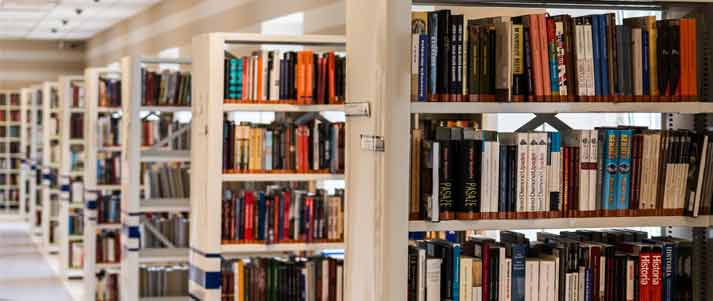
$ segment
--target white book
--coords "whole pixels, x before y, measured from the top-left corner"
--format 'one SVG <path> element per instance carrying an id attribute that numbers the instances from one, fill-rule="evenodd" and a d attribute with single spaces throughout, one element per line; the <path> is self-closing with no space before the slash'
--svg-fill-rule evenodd
<path id="1" fill-rule="evenodd" d="M 578 277 L 578 273 L 576 272 L 569 272 L 571 273 L 566 273 L 565 278 L 565 286 L 566 284 L 565 290 L 564 290 L 566 294 L 564 300 L 567 301 L 578 301 L 577 290 L 577 289 L 579 285 Z"/>
<path id="2" fill-rule="evenodd" d="M 490 212 L 489 191 L 490 182 L 489 184 L 490 177 L 490 160 L 488 160 L 490 152 L 489 153 L 490 144 L 484 141 L 483 141 L 482 145 L 481 162 L 481 194 L 481 209 L 480 207 L 481 212 Z M 482 131 L 480 131 L 478 135 L 482 135 Z"/>
<path id="3" fill-rule="evenodd" d="M 592 48 L 593 48 L 592 39 L 592 26 L 588 24 L 589 25 L 583 25 L 584 31 L 584 45 L 585 67 L 585 75 L 587 86 L 587 96 L 595 96 L 594 68 Z"/>
<path id="4" fill-rule="evenodd" d="M 490 198 L 491 202 L 490 206 L 491 208 L 491 212 L 498 212 L 499 187 L 499 156 L 500 144 L 497 138 L 497 134 L 494 134 L 496 140 L 491 142 L 491 183 Z"/>
<path id="5" fill-rule="evenodd" d="M 592 210 L 588 208 L 589 184 L 588 174 L 587 170 L 583 169 L 579 169 L 579 201 L 578 206 L 579 210 L 584 211 Z M 579 150 L 579 160 L 578 164 L 582 166 L 588 162 L 589 162 L 590 153 L 589 140 L 589 135 L 588 131 L 584 130 L 577 130 L 575 133 L 578 144 Z"/>
<path id="6" fill-rule="evenodd" d="M 705 173 L 705 167 L 707 163 L 706 157 L 707 159 L 708 145 L 708 136 L 704 135 L 701 154 L 700 158 L 700 162 L 698 172 L 698 177 L 695 194 L 693 195 L 692 202 L 689 202 L 689 206 L 688 210 L 693 213 L 693 217 L 698 216 L 700 207 L 701 197 L 703 187 L 703 181 Z"/>
<path id="7" fill-rule="evenodd" d="M 559 273 L 560 269 L 560 257 L 555 256 L 557 257 L 554 257 L 555 264 L 554 271 L 554 280 L 553 278 L 554 288 L 555 298 L 552 300 L 559 300 L 559 291 L 560 285 L 559 281 L 560 277 Z"/>
<path id="8" fill-rule="evenodd" d="M 631 36 L 632 38 L 632 80 L 633 96 L 643 96 L 643 77 L 642 64 L 643 60 L 642 51 L 642 28 L 632 28 Z"/>
<path id="9" fill-rule="evenodd" d="M 517 197 L 516 212 L 527 212 L 529 208 L 528 205 L 528 176 L 529 170 L 528 165 L 529 159 L 528 161 L 529 146 L 528 133 L 515 133 L 517 144 L 517 183 L 516 187 Z"/>
<path id="10" fill-rule="evenodd" d="M 626 283 L 626 299 L 627 301 L 631 300 L 633 301 L 634 299 L 634 293 L 635 287 L 634 289 L 635 267 L 634 261 L 633 259 L 629 259 L 627 260 Z"/>
<path id="11" fill-rule="evenodd" d="M 262 81 L 260 84 L 261 94 L 262 94 L 260 98 L 261 101 L 267 100 L 268 91 L 270 87 L 268 80 L 268 75 L 270 71 L 268 66 L 269 60 L 267 51 L 261 51 L 260 53 L 262 61 L 262 67 L 260 71 L 262 75 Z"/>
<path id="12" fill-rule="evenodd" d="M 432 191 L 431 200 L 429 204 L 431 221 L 435 222 L 439 221 L 439 193 L 438 195 L 439 187 L 439 162 L 440 142 L 434 142 L 432 146 L 432 152 L 433 156 L 432 161 Z"/>
<path id="13" fill-rule="evenodd" d="M 504 296 L 506 295 L 506 287 L 508 287 L 510 283 L 507 277 L 507 273 L 508 261 L 506 257 L 506 251 L 504 247 L 500 247 L 499 258 L 499 263 L 500 263 L 498 276 L 499 276 L 498 282 L 499 284 L 498 292 L 498 296 L 500 296 L 500 300 L 504 300 Z"/>
<path id="14" fill-rule="evenodd" d="M 553 277 L 555 273 L 555 261 L 551 259 L 544 259 L 540 261 L 539 286 L 539 301 L 545 301 L 556 300 L 555 295 L 554 285 L 555 279 Z"/>
<path id="15" fill-rule="evenodd" d="M 282 57 L 282 53 L 278 51 L 271 51 L 273 58 L 273 63 L 271 71 L 270 80 L 270 100 L 279 100 L 280 82 L 279 80 L 280 76 L 280 61 Z"/>
<path id="16" fill-rule="evenodd" d="M 75 181 L 71 183 L 72 201 L 74 203 L 83 203 L 83 199 L 84 189 L 83 182 Z"/>
<path id="17" fill-rule="evenodd" d="M 327 260 L 323 260 L 322 263 L 322 268 L 321 266 L 322 271 L 321 276 L 322 274 L 322 301 L 328 301 L 330 283 L 329 282 L 329 263 Z"/>
<path id="18" fill-rule="evenodd" d="M 430 258 L 426 260 L 426 301 L 441 301 L 440 287 L 441 283 L 441 259 L 435 258 Z"/>
<path id="19" fill-rule="evenodd" d="M 251 92 L 252 98 L 250 99 L 257 100 L 258 98 L 258 75 L 260 71 L 258 67 L 258 58 L 257 56 L 253 56 L 251 61 L 252 67 L 251 66 L 252 78 L 252 83 Z"/>
<path id="20" fill-rule="evenodd" d="M 316 280 L 314 275 L 315 275 L 316 266 L 315 262 L 307 262 L 306 267 L 303 271 L 305 278 L 306 285 L 305 286 L 305 294 L 307 301 L 316 301 L 316 294 L 315 289 L 311 289 L 315 287 Z"/>
<path id="21" fill-rule="evenodd" d="M 556 77 L 558 79 L 559 95 L 566 96 L 568 95 L 566 81 L 560 81 L 559 78 L 562 77 L 569 77 L 570 70 L 566 70 L 566 66 L 564 63 L 560 64 L 560 59 L 562 59 L 561 62 L 564 62 L 565 51 L 564 47 L 562 48 L 557 48 L 557 53 L 556 55 L 558 63 L 557 66 L 558 73 Z M 555 39 L 558 44 L 560 40 L 564 44 L 565 35 L 564 30 L 564 22 L 555 22 Z"/>
<path id="22" fill-rule="evenodd" d="M 585 46 L 584 41 L 584 25 L 575 25 L 575 36 L 576 52 L 577 87 L 577 95 L 587 95 L 587 86 L 585 73 L 586 71 L 585 55 L 584 50 Z"/>
<path id="23" fill-rule="evenodd" d="M 417 254 L 418 258 L 417 275 L 417 296 L 416 301 L 425 301 L 426 297 L 426 283 L 427 263 L 426 250 L 422 248 L 418 248 L 418 252 Z M 472 259 L 471 261 L 471 270 L 472 268 Z"/>
<path id="24" fill-rule="evenodd" d="M 549 207 L 545 200 L 545 194 L 547 193 L 546 184 L 546 177 L 547 147 L 547 133 L 535 133 L 535 139 L 534 141 L 536 145 L 534 149 L 534 153 L 536 157 L 535 165 L 535 174 L 536 178 L 535 185 L 535 201 L 536 211 L 547 211 Z M 533 141 L 531 138 L 531 144 Z"/>
<path id="25" fill-rule="evenodd" d="M 336 297 L 337 301 L 342 301 L 343 299 L 343 266 L 337 266 L 337 272 L 336 279 L 337 277 Z"/>
<path id="26" fill-rule="evenodd" d="M 105 243 L 106 256 L 106 260 L 109 262 L 116 262 L 115 253 L 114 239 L 104 239 Z"/>
<path id="27" fill-rule="evenodd" d="M 588 170 L 588 181 L 589 179 L 588 188 L 588 206 L 589 210 L 596 210 L 597 180 L 598 175 L 596 170 L 598 169 L 594 168 Z M 598 132 L 595 130 L 588 130 L 589 136 L 589 161 L 590 165 L 596 166 L 597 162 L 598 142 Z"/>
<path id="28" fill-rule="evenodd" d="M 482 301 L 482 287 L 478 286 L 479 287 L 473 287 L 472 290 L 473 291 L 472 298 L 473 301 Z"/>
<path id="29" fill-rule="evenodd" d="M 539 301 L 539 279 L 540 271 L 539 273 L 540 263 L 539 259 L 533 258 L 526 260 L 525 283 L 526 288 L 525 293 L 525 301 Z"/>
<path id="30" fill-rule="evenodd" d="M 585 282 L 586 278 L 585 274 L 586 272 L 586 268 L 584 267 L 579 267 L 579 269 L 577 281 L 577 300 L 580 301 L 584 301 L 585 297 Z"/>
<path id="31" fill-rule="evenodd" d="M 472 295 L 472 273 L 473 265 L 472 267 L 473 257 L 460 257 L 460 277 L 459 282 L 460 286 L 459 291 L 460 289 L 460 298 L 463 300 L 471 300 L 472 298 L 471 293 Z"/>
<path id="32" fill-rule="evenodd" d="M 506 258 L 505 261 L 505 265 L 504 270 L 506 277 L 505 276 L 504 289 L 504 297 L 500 300 L 507 301 L 511 301 L 512 297 L 512 259 L 510 258 Z M 501 285 L 503 285 L 502 283 L 501 281 Z"/>
<path id="33" fill-rule="evenodd" d="M 651 169 L 652 164 L 651 159 L 651 148 L 653 137 L 651 134 L 645 133 L 644 132 L 642 140 L 641 168 L 640 188 L 639 209 L 648 209 L 648 204 L 651 199 L 650 186 L 650 180 L 652 176 Z"/>
<path id="34" fill-rule="evenodd" d="M 601 296 L 605 296 L 606 286 L 606 280 L 605 282 L 606 274 L 606 269 L 602 267 L 606 267 L 606 257 L 604 256 L 600 256 L 599 283 L 599 295 Z"/>

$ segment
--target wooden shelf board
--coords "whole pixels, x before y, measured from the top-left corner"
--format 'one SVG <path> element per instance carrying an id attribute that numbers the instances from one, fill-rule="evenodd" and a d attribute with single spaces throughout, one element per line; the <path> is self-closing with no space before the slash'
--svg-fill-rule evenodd
<path id="1" fill-rule="evenodd" d="M 495 102 L 412 102 L 410 105 L 411 113 L 433 113 L 452 114 L 475 113 L 606 113 L 629 112 L 652 113 L 708 113 L 713 112 L 713 102 L 659 102 L 655 103 L 645 102 L 520 102 L 516 103 L 508 102 L 501 103 Z"/>
<path id="2" fill-rule="evenodd" d="M 173 296 L 169 297 L 143 297 L 139 298 L 139 301 L 190 301 L 194 300 L 190 297 L 188 296 Z"/>
<path id="3" fill-rule="evenodd" d="M 162 150 L 145 150 L 141 151 L 141 162 L 190 162 L 190 151 L 186 150 Z"/>
<path id="4" fill-rule="evenodd" d="M 185 212 L 190 211 L 190 198 L 155 198 L 153 199 L 144 199 L 140 201 L 140 212 Z"/>
<path id="5" fill-rule="evenodd" d="M 262 244 L 225 244 L 221 245 L 221 254 L 226 255 L 244 255 L 257 254 L 282 253 L 306 251 L 317 251 L 339 249 L 344 249 L 344 243 L 285 243 L 281 244 L 274 244 L 270 245 Z"/>
<path id="6" fill-rule="evenodd" d="M 189 258 L 189 248 L 147 248 L 139 251 L 139 263 L 165 263 L 184 262 L 188 262 Z"/>
<path id="7" fill-rule="evenodd" d="M 483 220 L 452 220 L 436 222 L 422 221 L 409 221 L 409 232 L 440 231 L 492 230 L 514 230 L 537 229 L 558 229 L 581 228 L 602 228 L 625 227 L 650 227 L 673 226 L 706 227 L 711 225 L 712 218 L 709 216 L 690 217 L 678 216 L 645 216 L 643 217 L 606 217 L 572 218 L 526 219 L 513 220 L 507 219 Z"/>
<path id="8" fill-rule="evenodd" d="M 140 112 L 141 111 L 150 111 L 171 112 L 191 112 L 191 107 L 190 105 L 188 106 L 143 106 L 139 107 Z"/>
<path id="9" fill-rule="evenodd" d="M 329 111 L 344 112 L 344 105 L 304 105 L 282 104 L 263 104 L 223 103 L 223 110 L 226 112 L 240 111 L 259 112 L 325 112 Z"/>
<path id="10" fill-rule="evenodd" d="M 96 268 L 97 270 L 102 269 L 119 269 L 121 264 L 122 263 L 119 262 L 115 263 L 96 263 Z"/>
<path id="11" fill-rule="evenodd" d="M 268 182 L 272 181 L 276 182 L 283 181 L 312 181 L 335 180 L 344 180 L 344 174 L 314 173 L 294 173 L 296 174 L 282 173 L 236 173 L 234 174 L 223 174 L 223 182 Z"/>

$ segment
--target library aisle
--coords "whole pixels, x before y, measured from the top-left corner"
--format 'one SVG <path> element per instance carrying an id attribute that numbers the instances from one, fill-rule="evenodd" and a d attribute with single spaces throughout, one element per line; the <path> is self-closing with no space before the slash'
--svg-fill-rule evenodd
<path id="1" fill-rule="evenodd" d="M 39 301 L 43 300 L 64 301 L 79 300 L 70 293 L 71 289 L 76 294 L 81 292 L 73 287 L 71 282 L 66 286 L 56 273 L 56 269 L 52 263 L 56 258 L 44 256 L 30 237 L 26 223 L 0 223 L 0 300 L 21 301 Z"/>

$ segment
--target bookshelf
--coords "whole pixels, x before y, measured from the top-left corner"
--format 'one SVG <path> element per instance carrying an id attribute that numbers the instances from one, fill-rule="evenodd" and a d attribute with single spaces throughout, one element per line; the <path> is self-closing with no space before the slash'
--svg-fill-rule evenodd
<path id="1" fill-rule="evenodd" d="M 29 123 L 27 140 L 27 152 L 26 159 L 29 160 L 29 172 L 26 179 L 28 183 L 29 220 L 32 231 L 35 235 L 42 235 L 41 221 L 43 209 L 41 199 L 41 180 L 42 158 L 41 152 L 43 116 L 42 115 L 43 84 L 39 84 L 31 87 L 31 98 L 26 113 L 29 118 L 25 120 Z"/>
<path id="2" fill-rule="evenodd" d="M 3 141 L 0 141 L 1 148 L 0 153 L 0 159 L 3 166 L 0 176 L 3 180 L 0 184 L 0 191 L 2 191 L 0 203 L 0 219 L 5 220 L 16 220 L 22 217 L 20 207 L 18 193 L 18 180 L 20 169 L 20 159 L 16 155 L 19 151 L 20 138 L 19 123 L 19 110 L 15 109 L 19 106 L 20 96 L 20 91 L 4 90 L 0 92 L 0 113 L 5 117 L 0 121 L 0 125 L 4 134 Z M 10 115 L 17 114 L 15 122 Z"/>
<path id="3" fill-rule="evenodd" d="M 121 123 L 122 141 L 121 145 L 122 159 L 121 196 L 122 222 L 124 229 L 121 239 L 124 253 L 121 260 L 120 295 L 123 300 L 150 300 L 142 295 L 140 283 L 148 283 L 149 279 L 143 279 L 142 267 L 168 266 L 188 263 L 188 248 L 175 245 L 173 241 L 155 228 L 147 218 L 146 213 L 158 215 L 169 214 L 183 215 L 190 212 L 190 199 L 177 197 L 165 198 L 152 198 L 149 191 L 163 189 L 162 184 L 151 186 L 145 173 L 154 166 L 172 168 L 176 164 L 190 163 L 190 149 L 176 149 L 179 140 L 190 131 L 191 125 L 187 119 L 191 111 L 190 105 L 179 106 L 174 104 L 145 105 L 143 92 L 149 89 L 144 72 L 155 72 L 166 77 L 165 71 L 174 75 L 179 71 L 183 73 L 191 70 L 191 60 L 182 58 L 172 59 L 141 57 L 124 57 L 121 62 L 122 73 L 122 108 L 123 114 Z M 165 136 L 160 135 L 148 145 L 146 139 L 153 134 L 144 127 L 154 125 L 166 131 Z M 160 237 L 162 247 L 143 245 L 150 237 Z M 152 297 L 160 300 L 187 299 L 187 296 Z M 171 119 L 171 123 L 164 124 L 160 121 L 167 117 Z M 158 120 L 151 121 L 155 116 Z"/>
<path id="4" fill-rule="evenodd" d="M 41 129 L 42 133 L 42 145 L 41 149 L 42 159 L 42 165 L 41 169 L 42 175 L 41 195 L 42 203 L 42 225 L 43 245 L 45 250 L 49 253 L 57 253 L 59 249 L 57 241 L 59 206 L 58 197 L 59 197 L 58 176 L 60 161 L 60 148 L 59 133 L 60 125 L 59 86 L 58 82 L 43 82 L 42 119 L 44 123 Z"/>
<path id="5" fill-rule="evenodd" d="M 20 209 L 22 213 L 23 219 L 33 225 L 32 212 L 33 208 L 30 201 L 34 190 L 30 188 L 34 173 L 32 169 L 32 163 L 30 155 L 31 133 L 31 124 L 32 108 L 34 96 L 34 88 L 22 88 L 19 107 L 20 111 L 20 126 L 21 138 L 19 150 L 19 155 L 21 159 L 21 169 L 19 175 L 19 187 Z M 31 226 L 33 230 L 35 229 Z"/>
<path id="6" fill-rule="evenodd" d="M 79 246 L 83 240 L 83 233 L 81 225 L 79 231 L 71 232 L 70 223 L 79 222 L 83 223 L 84 219 L 83 209 L 84 207 L 82 187 L 82 181 L 84 169 L 84 161 L 85 143 L 83 138 L 85 90 L 84 77 L 80 75 L 74 76 L 61 76 L 58 81 L 59 99 L 59 141 L 60 153 L 58 183 L 60 188 L 59 195 L 60 204 L 58 234 L 60 261 L 60 275 L 65 278 L 82 278 L 83 272 L 83 265 L 79 263 L 73 263 L 73 253 L 78 249 L 74 245 Z"/>
<path id="7" fill-rule="evenodd" d="M 82 177 L 84 189 L 84 223 L 83 240 L 84 258 L 83 275 L 84 293 L 88 300 L 94 300 L 98 279 L 98 274 L 102 272 L 109 274 L 119 273 L 122 254 L 120 239 L 121 226 L 117 218 L 115 222 L 102 221 L 99 210 L 99 203 L 105 198 L 120 193 L 120 188 L 117 182 L 109 183 L 104 181 L 113 179 L 100 179 L 99 174 L 109 173 L 108 168 L 118 168 L 116 160 L 109 164 L 105 163 L 106 158 L 121 155 L 121 149 L 118 145 L 122 138 L 119 130 L 113 120 L 123 118 L 120 104 L 108 102 L 110 95 L 117 97 L 120 88 L 121 73 L 119 69 L 103 68 L 86 68 L 84 76 L 84 85 L 86 93 L 84 104 L 84 124 L 83 129 L 84 137 L 84 172 Z M 101 261 L 98 253 L 99 247 L 108 247 L 102 251 L 114 257 L 111 261 Z M 106 239 L 113 241 L 103 246 L 98 245 L 99 237 L 114 237 Z M 110 89 L 108 82 L 120 83 Z M 116 214 L 120 216 L 120 210 Z"/>
<path id="8" fill-rule="evenodd" d="M 618 112 L 682 113 L 687 114 L 710 113 L 709 103 L 622 103 L 618 102 L 592 103 L 412 103 L 410 99 L 410 69 L 411 13 L 415 5 L 442 6 L 461 12 L 469 10 L 479 17 L 504 15 L 505 9 L 542 8 L 627 9 L 664 10 L 664 16 L 677 17 L 677 12 L 702 7 L 709 11 L 710 3 L 649 1 L 635 4 L 612 1 L 549 1 L 545 2 L 501 1 L 366 1 L 346 1 L 348 55 L 359 63 L 349 64 L 348 100 L 360 99 L 368 101 L 374 109 L 372 118 L 349 120 L 350 126 L 348 136 L 356 143 L 361 133 L 384 137 L 386 146 L 383 152 L 375 152 L 351 146 L 347 155 L 347 162 L 358 162 L 358 166 L 349 165 L 346 176 L 358 189 L 347 189 L 347 199 L 359 199 L 359 203 L 348 209 L 348 220 L 359 220 L 358 225 L 347 224 L 345 277 L 350 280 L 346 282 L 345 295 L 346 300 L 407 300 L 408 282 L 408 235 L 410 231 L 442 231 L 564 228 L 597 228 L 653 226 L 710 227 L 710 217 L 619 217 L 510 220 L 444 221 L 436 223 L 421 221 L 408 221 L 410 164 L 404 157 L 410 154 L 410 124 L 413 114 L 540 113 L 544 114 Z M 707 100 L 711 95 L 709 91 L 701 95 Z M 524 10 L 512 15 L 528 14 Z"/>
<path id="9" fill-rule="evenodd" d="M 249 103 L 232 103 L 224 99 L 224 50 L 235 51 L 236 55 L 249 55 L 251 51 L 271 49 L 278 46 L 283 48 L 344 51 L 345 39 L 341 36 L 291 36 L 248 34 L 212 33 L 194 37 L 193 44 L 193 128 L 204 130 L 191 132 L 191 210 L 190 261 L 192 278 L 188 285 L 192 298 L 200 300 L 221 300 L 221 267 L 223 259 L 256 256 L 284 256 L 288 254 L 298 254 L 319 253 L 324 250 L 345 249 L 342 242 L 324 243 L 224 244 L 221 240 L 221 221 L 223 189 L 229 185 L 253 185 L 272 182 L 282 183 L 293 182 L 316 184 L 329 180 L 344 180 L 344 175 L 328 173 L 224 173 L 222 163 L 223 127 L 226 113 L 265 112 L 275 113 L 276 118 L 292 113 L 304 114 L 345 111 L 345 105 L 295 105 L 277 101 L 272 103 L 266 101 Z M 348 134 L 344 141 L 348 145 L 357 145 Z"/>

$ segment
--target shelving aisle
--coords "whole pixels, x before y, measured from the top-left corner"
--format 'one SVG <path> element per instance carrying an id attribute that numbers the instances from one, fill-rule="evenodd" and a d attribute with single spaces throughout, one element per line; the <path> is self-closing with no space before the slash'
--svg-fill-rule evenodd
<path id="1" fill-rule="evenodd" d="M 178 192 L 173 181 L 167 185 L 153 177 L 174 176 L 181 176 L 181 171 L 190 168 L 190 147 L 186 138 L 190 137 L 190 96 L 183 93 L 173 94 L 167 91 L 181 91 L 177 76 L 179 71 L 184 84 L 190 69 L 191 59 L 164 59 L 140 57 L 124 57 L 122 61 L 122 101 L 123 113 L 121 126 L 122 138 L 122 157 L 121 202 L 123 227 L 129 230 L 122 233 L 123 250 L 121 266 L 120 295 L 127 300 L 188 300 L 188 293 L 180 287 L 166 287 L 153 276 L 151 270 L 166 267 L 177 273 L 185 272 L 185 280 L 188 280 L 188 227 L 183 232 L 175 223 L 168 227 L 154 224 L 155 220 L 166 221 L 174 219 L 185 220 L 190 211 L 190 202 L 188 196 Z M 147 103 L 150 90 L 159 77 L 161 85 L 166 84 L 165 95 L 156 97 L 161 103 Z M 157 77 L 151 77 L 154 83 L 149 83 L 149 74 Z M 152 241 L 160 241 L 160 247 Z M 174 99 L 169 101 L 169 95 L 173 95 Z M 166 173 L 157 173 L 158 169 Z M 177 238 L 184 238 L 180 243 Z"/>
<path id="2" fill-rule="evenodd" d="M 60 261 L 59 273 L 64 277 L 73 279 L 82 278 L 83 272 L 83 264 L 82 260 L 84 249 L 82 245 L 84 217 L 83 211 L 84 203 L 83 187 L 85 144 L 84 136 L 85 100 L 85 85 L 83 76 L 60 76 L 59 81 L 59 126 L 60 160 L 58 181 L 60 190 L 59 195 L 60 204 L 58 234 Z"/>
<path id="3" fill-rule="evenodd" d="M 2 170 L 0 172 L 0 199 L 0 220 L 5 221 L 17 220 L 21 218 L 17 186 L 20 167 L 20 160 L 17 155 L 19 151 L 20 140 L 19 121 L 20 118 L 18 108 L 20 100 L 20 95 L 19 91 L 0 91 L 0 113 L 3 117 L 0 120 L 0 131 L 3 134 L 0 143 L 0 158 Z"/>
<path id="4" fill-rule="evenodd" d="M 58 227 L 59 203 L 58 171 L 60 166 L 60 143 L 59 138 L 60 122 L 59 89 L 57 82 L 45 82 L 43 85 L 42 118 L 43 122 L 42 133 L 42 147 L 40 152 L 42 157 L 41 173 L 42 173 L 41 197 L 42 203 L 42 226 L 43 246 L 45 251 L 49 253 L 58 253 L 59 249 L 57 237 L 59 229 Z"/>
<path id="5" fill-rule="evenodd" d="M 83 182 L 84 186 L 84 227 L 83 232 L 84 254 L 84 280 L 85 294 L 91 301 L 94 294 L 98 277 L 106 277 L 108 281 L 117 286 L 117 282 L 108 279 L 119 272 L 122 253 L 120 238 L 121 226 L 119 216 L 120 208 L 115 208 L 115 215 L 106 220 L 98 214 L 99 203 L 106 199 L 114 200 L 117 206 L 120 192 L 119 178 L 121 149 L 120 144 L 123 138 L 119 128 L 119 120 L 123 118 L 120 102 L 121 74 L 119 70 L 104 68 L 87 68 L 85 72 L 84 81 L 86 91 L 84 123 L 84 137 L 85 149 Z M 109 237 L 109 242 L 98 245 L 99 239 Z M 106 258 L 98 257 L 105 254 Z M 112 173 L 111 177 L 105 176 Z"/>
<path id="6" fill-rule="evenodd" d="M 221 293 L 227 286 L 221 286 L 221 277 L 225 277 L 227 272 L 224 268 L 231 263 L 230 259 L 255 257 L 268 258 L 276 256 L 319 254 L 325 250 L 344 249 L 344 244 L 340 241 L 284 242 L 279 240 L 275 242 L 262 241 L 258 238 L 254 240 L 225 239 L 225 228 L 226 209 L 224 200 L 227 190 L 236 189 L 232 194 L 239 194 L 240 189 L 261 191 L 265 185 L 306 185 L 310 187 L 321 186 L 326 180 L 339 180 L 342 184 L 344 177 L 341 170 L 336 172 L 304 172 L 290 169 L 265 171 L 245 166 L 245 170 L 233 171 L 226 169 L 225 140 L 226 125 L 234 122 L 237 127 L 245 116 L 274 116 L 275 123 L 287 123 L 297 119 L 305 122 L 326 112 L 338 112 L 341 117 L 345 109 L 345 105 L 298 105 L 288 100 L 270 102 L 248 98 L 228 100 L 226 96 L 224 60 L 229 52 L 236 57 L 261 56 L 250 52 L 261 48 L 263 56 L 278 45 L 284 49 L 303 49 L 333 51 L 342 51 L 345 46 L 345 39 L 340 36 L 293 36 L 215 33 L 201 35 L 193 39 L 193 128 L 198 130 L 192 132 L 191 173 L 191 245 L 190 260 L 193 276 L 188 284 L 192 297 L 202 300 L 221 300 Z M 261 161 L 265 155 L 257 151 L 257 157 L 249 160 Z M 276 67 L 280 57 L 276 55 L 274 63 Z M 355 142 L 346 137 L 346 144 Z M 247 95 L 249 87 L 242 91 Z M 236 84 L 232 77 L 229 83 Z M 270 81 L 264 77 L 265 85 Z M 263 64 L 269 60 L 263 57 Z M 276 197 L 275 206 L 280 203 Z M 235 277 L 240 272 L 235 270 Z M 248 219 L 254 218 L 246 214 Z"/>

